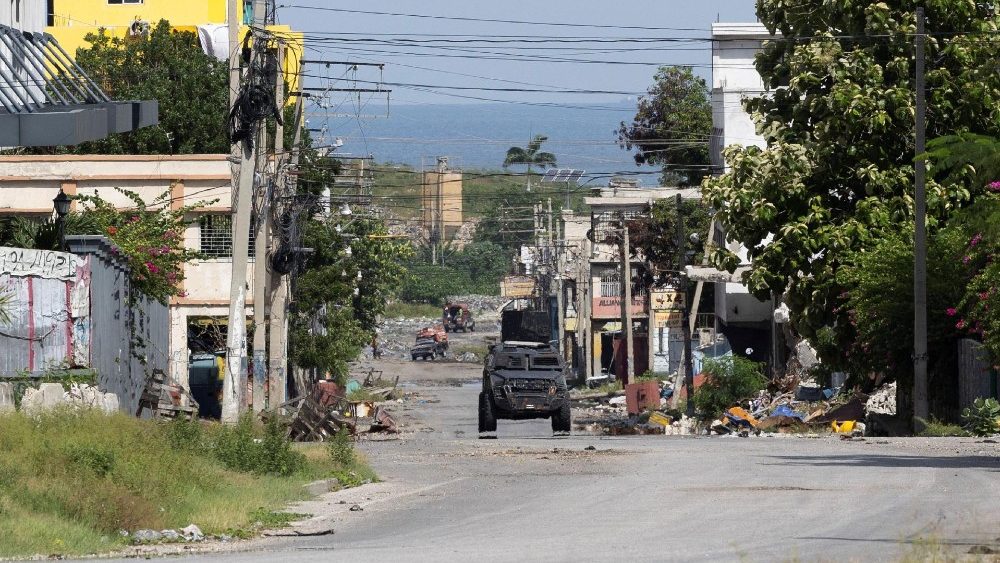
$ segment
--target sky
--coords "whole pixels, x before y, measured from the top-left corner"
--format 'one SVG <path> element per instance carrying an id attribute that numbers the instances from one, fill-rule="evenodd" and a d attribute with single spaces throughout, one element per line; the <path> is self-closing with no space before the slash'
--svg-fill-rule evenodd
<path id="1" fill-rule="evenodd" d="M 615 104 L 630 101 L 647 89 L 658 64 L 689 65 L 706 80 L 710 77 L 711 45 L 707 40 L 712 22 L 755 22 L 754 0 L 646 0 L 623 2 L 600 0 L 508 0 L 501 2 L 474 0 L 369 0 L 363 3 L 330 2 L 325 0 L 278 0 L 278 21 L 306 34 L 307 59 L 385 63 L 385 68 L 359 67 L 355 73 L 342 65 L 307 65 L 307 86 L 372 88 L 390 82 L 392 104 L 452 104 L 508 100 L 544 104 Z M 559 26 L 448 20 L 440 17 L 509 20 L 570 24 Z M 415 14 L 434 18 L 352 13 L 330 9 Z M 556 92 L 506 92 L 481 88 L 551 90 Z M 569 62 L 552 62 L 553 58 L 577 60 Z M 382 95 L 371 94 L 375 106 Z M 581 42 L 594 37 L 601 42 Z"/>

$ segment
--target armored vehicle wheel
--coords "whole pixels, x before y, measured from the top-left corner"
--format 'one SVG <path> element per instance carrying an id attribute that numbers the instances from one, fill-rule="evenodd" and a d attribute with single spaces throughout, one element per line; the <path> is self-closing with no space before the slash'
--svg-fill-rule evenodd
<path id="1" fill-rule="evenodd" d="M 484 392 L 479 393 L 479 432 L 495 432 L 497 428 L 497 422 L 493 408 L 492 399 Z"/>
<path id="2" fill-rule="evenodd" d="M 571 407 L 567 400 L 558 411 L 552 414 L 551 423 L 553 432 L 571 432 Z"/>

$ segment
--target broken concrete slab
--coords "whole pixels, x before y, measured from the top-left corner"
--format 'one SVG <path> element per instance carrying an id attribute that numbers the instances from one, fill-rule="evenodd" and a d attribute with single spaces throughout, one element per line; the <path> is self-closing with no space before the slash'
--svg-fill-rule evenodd
<path id="1" fill-rule="evenodd" d="M 0 384 L 0 414 L 9 413 L 15 411 L 14 388 L 13 383 L 5 382 Z"/>
<path id="2" fill-rule="evenodd" d="M 37 389 L 29 388 L 22 397 L 21 406 L 22 411 L 29 414 L 34 414 L 60 407 L 66 403 L 65 396 L 65 392 L 62 385 L 57 383 L 41 383 Z"/>

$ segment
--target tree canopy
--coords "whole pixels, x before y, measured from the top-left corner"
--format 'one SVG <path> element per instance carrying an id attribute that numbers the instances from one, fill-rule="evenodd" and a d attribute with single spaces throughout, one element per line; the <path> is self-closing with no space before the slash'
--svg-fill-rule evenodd
<path id="1" fill-rule="evenodd" d="M 634 158 L 637 165 L 658 165 L 663 169 L 662 184 L 697 185 L 707 173 L 710 162 L 708 141 L 712 132 L 712 114 L 708 90 L 705 80 L 694 75 L 690 67 L 662 66 L 655 75 L 653 84 L 638 101 L 636 114 L 631 123 L 622 122 L 616 132 L 619 144 L 624 150 L 635 150 Z"/>
<path id="2" fill-rule="evenodd" d="M 227 63 L 206 55 L 202 50 L 195 33 L 172 30 L 168 21 L 162 20 L 152 28 L 149 37 L 111 37 L 103 31 L 85 36 L 91 47 L 78 49 L 75 60 L 115 100 L 157 100 L 159 104 L 159 125 L 82 144 L 74 148 L 76 153 L 125 154 L 203 154 L 228 152 L 227 123 L 229 103 Z"/>
<path id="3" fill-rule="evenodd" d="M 889 234 L 912 229 L 914 150 L 914 3 L 909 1 L 814 2 L 803 0 L 757 0 L 759 19 L 775 36 L 758 55 L 755 64 L 770 94 L 745 101 L 767 148 L 733 146 L 724 150 L 729 172 L 704 183 L 704 194 L 733 239 L 747 247 L 753 266 L 746 282 L 758 297 L 785 292 L 796 329 L 812 340 L 824 326 L 851 332 L 844 288 L 836 272 L 858 252 L 871 248 Z M 1000 24 L 994 4 L 967 2 L 927 2 L 927 121 L 929 138 L 964 132 L 995 135 L 1000 129 L 1000 76 L 994 70 L 1000 44 L 981 38 L 993 34 Z M 932 161 L 927 185 L 929 225 L 932 231 L 955 210 L 982 194 L 986 188 L 966 177 L 939 183 L 940 173 Z M 733 270 L 738 258 L 720 247 L 713 252 L 714 262 Z"/>
<path id="4" fill-rule="evenodd" d="M 502 167 L 506 168 L 512 165 L 526 165 L 529 173 L 533 165 L 544 169 L 549 166 L 556 166 L 556 157 L 553 153 L 541 151 L 541 147 L 544 142 L 548 140 L 548 137 L 543 135 L 535 135 L 526 147 L 512 147 L 507 151 L 505 159 Z"/>

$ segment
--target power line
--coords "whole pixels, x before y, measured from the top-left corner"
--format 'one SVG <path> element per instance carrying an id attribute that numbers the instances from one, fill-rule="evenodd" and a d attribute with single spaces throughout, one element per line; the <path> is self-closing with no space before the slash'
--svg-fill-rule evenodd
<path id="1" fill-rule="evenodd" d="M 707 31 L 703 28 L 682 28 L 639 26 L 630 26 L 599 24 L 584 24 L 564 22 L 547 22 L 478 18 L 454 16 L 441 16 L 437 15 L 371 11 L 286 4 L 282 4 L 278 7 L 346 13 L 365 15 L 372 15 L 442 20 L 471 22 L 500 23 L 523 25 L 583 28 L 644 30 L 651 31 Z"/>

